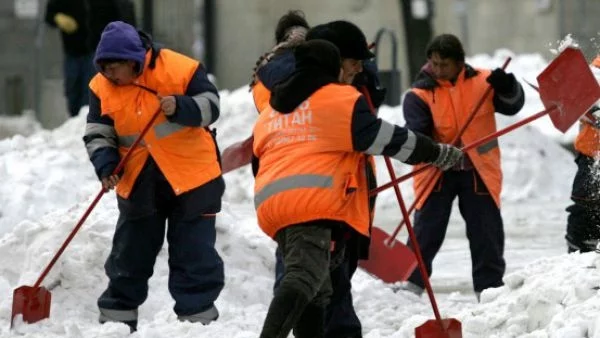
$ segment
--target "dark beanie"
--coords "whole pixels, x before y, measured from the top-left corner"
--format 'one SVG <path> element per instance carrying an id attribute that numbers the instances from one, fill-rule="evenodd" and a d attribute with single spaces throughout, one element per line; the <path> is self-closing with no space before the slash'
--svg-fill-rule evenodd
<path id="1" fill-rule="evenodd" d="M 360 60 L 366 60 L 374 57 L 374 54 L 370 52 L 364 33 L 355 25 L 350 22 L 341 20 L 339 21 L 334 21 L 324 24 L 318 25 L 310 29 L 306 36 L 306 40 L 323 39 L 332 43 L 338 48 L 342 58 L 348 58 Z"/>
<path id="2" fill-rule="evenodd" d="M 307 68 L 317 68 L 325 74 L 337 78 L 341 68 L 341 61 L 340 54 L 337 47 L 333 44 L 325 40 L 317 39 L 315 40 L 307 41 L 297 46 L 294 51 L 296 70 L 300 71 Z"/>
<path id="3" fill-rule="evenodd" d="M 97 47 L 94 59 L 94 64 L 99 68 L 98 61 L 109 59 L 118 60 L 129 60 L 134 61 L 143 66 L 145 62 L 145 58 L 146 50 L 136 29 L 132 26 L 121 21 L 116 21 L 108 24 L 103 30 L 100 41 Z"/>

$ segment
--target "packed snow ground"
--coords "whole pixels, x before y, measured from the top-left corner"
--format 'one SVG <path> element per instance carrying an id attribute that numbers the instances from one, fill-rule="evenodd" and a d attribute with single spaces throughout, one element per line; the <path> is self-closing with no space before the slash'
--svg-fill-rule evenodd
<path id="1" fill-rule="evenodd" d="M 477 304 L 470 288 L 470 258 L 462 221 L 457 210 L 453 213 L 445 244 L 435 262 L 432 280 L 443 316 L 458 318 L 463 323 L 463 337 L 562 337 L 600 337 L 600 300 L 597 289 L 600 284 L 600 259 L 596 253 L 567 255 L 563 238 L 571 183 L 576 168 L 572 156 L 554 141 L 561 138 L 546 118 L 500 138 L 504 173 L 503 212 L 506 234 L 506 258 L 508 266 L 504 287 L 484 291 L 481 304 Z M 0 141 L 0 237 L 0 296 L 0 337 L 120 337 L 129 335 L 128 327 L 120 324 L 98 325 L 95 300 L 108 283 L 103 271 L 104 260 L 109 251 L 117 215 L 115 196 L 111 193 L 104 197 L 45 281 L 44 285 L 54 285 L 50 319 L 34 324 L 17 323 L 15 330 L 9 331 L 13 289 L 20 285 L 32 285 L 100 188 L 81 141 L 86 116 L 78 116 L 53 131 L 37 130 L 30 136 L 17 136 Z M 226 286 L 217 302 L 222 315 L 218 321 L 207 326 L 178 322 L 172 311 L 173 302 L 167 291 L 166 250 L 161 251 L 150 285 L 149 299 L 141 306 L 139 328 L 131 337 L 257 337 L 272 294 L 275 244 L 258 229 L 251 201 L 253 180 L 248 167 L 225 175 L 227 186 L 223 209 L 218 219 L 218 249 L 226 264 Z M 413 337 L 414 328 L 433 316 L 428 299 L 404 292 L 393 293 L 389 286 L 359 270 L 353 280 L 355 306 L 364 326 L 364 338 Z M 256 114 L 247 87 L 232 92 L 222 91 L 222 114 L 217 126 L 221 149 L 249 135 Z M 503 49 L 492 56 L 479 55 L 468 60 L 474 65 L 494 68 L 502 64 L 507 55 L 514 56 L 508 70 L 532 82 L 547 63 L 539 55 L 514 55 Z M 394 195 L 386 190 L 378 199 L 376 225 L 391 231 L 401 218 Z M 537 112 L 542 106 L 535 92 L 526 87 L 527 103 L 519 116 L 509 118 L 498 116 L 499 125 L 504 126 Z M 380 117 L 403 125 L 401 108 L 382 107 Z M 380 184 L 389 181 L 383 162 L 378 162 L 378 176 Z M 409 182 L 400 186 L 407 201 L 412 200 L 412 190 Z M 411 168 L 396 162 L 397 174 L 407 173 Z"/>

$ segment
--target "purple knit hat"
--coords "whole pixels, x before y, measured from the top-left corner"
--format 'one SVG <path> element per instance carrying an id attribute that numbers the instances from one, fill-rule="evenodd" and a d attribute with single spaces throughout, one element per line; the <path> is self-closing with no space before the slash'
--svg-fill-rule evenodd
<path id="1" fill-rule="evenodd" d="M 104 59 L 114 59 L 131 60 L 137 62 L 142 70 L 144 64 L 146 51 L 137 31 L 133 26 L 121 21 L 115 21 L 108 24 L 103 31 L 95 53 L 94 63 L 98 71 L 102 71 L 97 62 Z"/>

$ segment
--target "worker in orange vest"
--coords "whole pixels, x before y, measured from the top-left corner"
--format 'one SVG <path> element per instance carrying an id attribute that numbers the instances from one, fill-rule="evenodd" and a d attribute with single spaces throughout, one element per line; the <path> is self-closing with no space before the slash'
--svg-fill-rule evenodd
<path id="1" fill-rule="evenodd" d="M 276 39 L 276 47 L 260 58 L 254 71 L 251 88 L 255 104 L 259 112 L 264 111 L 268 106 L 272 88 L 278 83 L 285 80 L 293 73 L 295 66 L 293 47 L 303 40 L 323 39 L 333 43 L 340 52 L 344 74 L 343 83 L 359 88 L 365 87 L 375 108 L 380 106 L 385 95 L 385 89 L 380 87 L 375 63 L 371 60 L 374 56 L 370 50 L 364 34 L 359 27 L 349 21 L 338 20 L 318 25 L 306 31 L 308 25 L 300 13 L 291 12 L 280 19 L 276 31 L 282 31 L 286 34 L 275 34 L 285 39 Z M 362 337 L 362 326 L 353 305 L 352 288 L 351 280 L 357 268 L 359 259 L 367 259 L 369 250 L 369 238 L 350 232 L 345 239 L 345 250 L 342 263 L 336 266 L 330 273 L 333 293 L 325 314 L 325 337 Z M 364 167 L 367 177 L 367 182 L 369 189 L 377 188 L 374 160 L 370 156 Z M 274 287 L 276 291 L 284 274 L 283 258 L 279 247 L 276 251 L 276 275 Z M 373 215 L 376 196 L 370 196 L 369 201 L 371 215 Z"/>
<path id="2" fill-rule="evenodd" d="M 138 308 L 145 300 L 148 292 L 148 280 L 151 276 L 156 258 L 163 245 L 165 234 L 169 243 L 169 290 L 175 301 L 174 311 L 180 320 L 206 324 L 217 319 L 219 314 L 214 304 L 224 285 L 223 263 L 214 246 L 216 237 L 215 222 L 216 214 L 220 211 L 224 185 L 218 160 L 218 149 L 212 133 L 208 128 L 219 116 L 219 97 L 216 87 L 208 80 L 205 68 L 197 61 L 168 49 L 160 48 L 152 42 L 149 36 L 137 31 L 130 25 L 119 21 L 107 24 L 95 54 L 94 62 L 99 72 L 90 82 L 90 105 L 84 140 L 91 161 L 104 188 L 108 190 L 116 187 L 119 215 L 113 239 L 113 246 L 104 267 L 110 282 L 98 300 L 101 324 L 108 321 L 122 322 L 130 326 L 132 331 L 137 328 Z M 161 111 L 120 173 L 113 173 L 119 161 L 127 152 L 154 114 Z"/>
<path id="3" fill-rule="evenodd" d="M 344 260 L 344 234 L 351 231 L 368 238 L 370 220 L 369 191 L 365 169 L 366 154 L 385 155 L 409 164 L 430 163 L 443 169 L 448 169 L 457 163 L 463 154 L 459 149 L 450 145 L 433 142 L 430 138 L 384 121 L 373 115 L 364 97 L 354 87 L 341 83 L 348 74 L 344 74 L 338 48 L 327 40 L 315 39 L 301 44 L 294 49 L 295 69 L 289 78 L 275 85 L 267 107 L 260 114 L 253 131 L 253 171 L 255 175 L 255 193 L 254 202 L 260 228 L 279 245 L 284 261 L 284 275 L 269 307 L 260 338 L 285 338 L 293 328 L 295 337 L 324 337 L 325 310 L 332 292 L 330 270 Z"/>
<path id="4" fill-rule="evenodd" d="M 431 274 L 433 261 L 444 240 L 454 200 L 458 197 L 458 206 L 466 225 L 466 232 L 470 245 L 472 264 L 473 287 L 477 298 L 484 289 L 503 285 L 502 278 L 505 273 L 503 224 L 500 209 L 500 196 L 502 181 L 499 146 L 497 140 L 493 140 L 467 152 L 460 162 L 442 175 L 436 183 L 426 190 L 426 175 L 416 176 L 414 182 L 415 196 L 426 194 L 417 205 L 414 220 L 414 228 L 427 270 Z M 460 139 L 460 146 L 469 144 L 496 131 L 495 112 L 507 115 L 515 115 L 524 105 L 524 91 L 514 76 L 499 68 L 492 71 L 473 67 L 465 62 L 465 53 L 459 40 L 455 35 L 443 34 L 434 38 L 426 50 L 428 61 L 404 98 L 403 109 L 407 128 L 420 132 L 439 142 L 452 142 L 479 100 L 490 85 L 493 89 L 493 95 L 487 96 L 475 117 Z M 418 294 L 422 293 L 424 285 L 418 268 L 403 287 Z"/>
<path id="5" fill-rule="evenodd" d="M 596 105 L 580 119 L 580 130 L 574 144 L 577 155 L 575 159 L 578 168 L 574 178 L 571 197 L 573 204 L 566 209 L 568 213 L 566 237 L 568 252 L 586 252 L 598 249 L 598 244 L 600 240 L 600 166 L 599 162 L 600 154 L 600 108 Z M 596 77 L 600 80 L 600 55 L 593 60 L 591 67 Z"/>

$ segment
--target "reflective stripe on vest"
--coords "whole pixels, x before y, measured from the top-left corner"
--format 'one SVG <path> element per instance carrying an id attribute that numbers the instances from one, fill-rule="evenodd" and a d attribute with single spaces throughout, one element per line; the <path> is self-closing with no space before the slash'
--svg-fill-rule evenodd
<path id="1" fill-rule="evenodd" d="M 266 185 L 259 191 L 255 195 L 254 199 L 255 209 L 257 209 L 264 201 L 278 193 L 290 190 L 302 188 L 331 188 L 333 185 L 333 176 L 319 175 L 306 174 L 304 175 L 295 175 L 282 178 L 270 183 Z"/>
<path id="2" fill-rule="evenodd" d="M 165 121 L 157 125 L 153 128 L 155 132 L 156 138 L 159 139 L 169 136 L 185 128 L 185 126 L 167 121 Z M 124 135 L 118 137 L 119 142 L 119 146 L 128 147 L 132 146 L 135 141 L 139 136 L 139 134 L 134 134 L 130 135 Z M 140 143 L 140 145 L 144 145 L 143 139 Z"/>
<path id="3" fill-rule="evenodd" d="M 185 126 L 167 121 L 165 121 L 155 126 L 154 127 L 155 134 L 157 138 L 158 139 L 163 138 L 173 134 L 187 127 L 185 127 Z"/>
<path id="4" fill-rule="evenodd" d="M 481 155 L 482 155 L 490 151 L 495 148 L 499 147 L 499 144 L 497 139 L 494 139 L 482 145 L 477 148 L 477 152 Z"/>
<path id="5" fill-rule="evenodd" d="M 119 146 L 126 147 L 131 147 L 139 136 L 139 134 L 135 134 L 131 135 L 126 135 L 120 136 L 118 137 L 119 145 Z M 138 144 L 142 146 L 144 145 L 144 140 L 140 140 L 142 141 Z"/>

